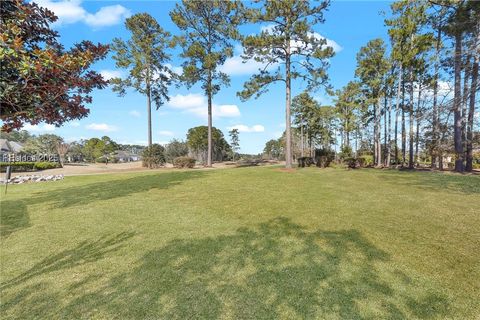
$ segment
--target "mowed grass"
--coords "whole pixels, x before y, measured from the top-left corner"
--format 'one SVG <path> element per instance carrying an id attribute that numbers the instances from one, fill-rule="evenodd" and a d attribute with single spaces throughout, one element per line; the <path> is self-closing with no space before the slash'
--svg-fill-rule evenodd
<path id="1" fill-rule="evenodd" d="M 59 182 L 9 186 L 8 194 L 1 199 L 1 319 L 363 319 L 478 319 L 480 312 L 480 177 L 423 172 L 404 172 L 384 170 L 301 169 L 289 172 L 270 167 L 215 170 L 172 171 L 69 177 Z"/>

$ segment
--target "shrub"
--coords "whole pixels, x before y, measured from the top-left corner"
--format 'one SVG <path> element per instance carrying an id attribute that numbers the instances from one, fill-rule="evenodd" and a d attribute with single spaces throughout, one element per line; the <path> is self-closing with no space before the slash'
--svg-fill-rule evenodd
<path id="1" fill-rule="evenodd" d="M 165 157 L 164 153 L 165 151 L 164 147 L 158 144 L 153 144 L 150 146 L 145 148 L 142 154 L 142 163 L 143 167 L 152 168 L 157 168 L 163 166 L 165 163 Z"/>
<path id="2" fill-rule="evenodd" d="M 339 154 L 339 158 L 342 160 L 346 160 L 352 158 L 353 156 L 353 152 L 351 147 L 347 145 L 343 145 Z"/>
<path id="3" fill-rule="evenodd" d="M 335 157 L 335 153 L 333 150 L 325 149 L 316 149 L 315 152 L 315 159 L 317 167 L 319 167 L 323 168 L 328 167 Z"/>
<path id="4" fill-rule="evenodd" d="M 344 161 L 350 169 L 355 169 L 361 166 L 361 161 L 359 160 L 360 158 L 349 157 L 349 158 L 344 159 Z"/>
<path id="5" fill-rule="evenodd" d="M 311 157 L 299 157 L 298 159 L 297 157 L 298 166 L 301 167 L 306 167 L 304 166 L 310 167 L 313 163 L 314 165 L 314 159 Z"/>
<path id="6" fill-rule="evenodd" d="M 60 164 L 55 162 L 38 162 L 34 163 L 34 169 L 41 170 L 52 169 L 60 167 Z"/>
<path id="7" fill-rule="evenodd" d="M 358 157 L 359 162 L 361 167 L 369 167 L 373 166 L 373 156 L 371 155 L 366 154 Z"/>
<path id="8" fill-rule="evenodd" d="M 60 164 L 55 162 L 13 162 L 11 163 L 3 162 L 1 163 L 0 164 L 0 168 L 1 172 L 5 172 L 7 166 L 11 166 L 12 167 L 12 171 L 16 172 L 27 171 L 42 170 L 51 169 L 55 168 L 60 167 Z"/>
<path id="9" fill-rule="evenodd" d="M 196 160 L 194 158 L 186 157 L 178 157 L 174 159 L 173 164 L 175 168 L 193 168 L 195 165 Z"/>

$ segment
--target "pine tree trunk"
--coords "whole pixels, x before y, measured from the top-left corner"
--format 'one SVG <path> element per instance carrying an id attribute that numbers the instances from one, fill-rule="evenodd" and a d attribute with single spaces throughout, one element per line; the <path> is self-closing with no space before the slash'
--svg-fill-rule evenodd
<path id="1" fill-rule="evenodd" d="M 290 62 L 290 42 L 287 38 L 287 42 L 286 69 L 286 126 L 286 149 L 285 147 L 286 153 L 285 155 L 286 159 L 286 168 L 292 168 L 292 156 L 291 133 L 291 85 Z"/>
<path id="2" fill-rule="evenodd" d="M 212 94 L 210 90 L 207 92 L 208 98 L 208 139 L 207 158 L 207 162 L 206 166 L 211 168 L 212 164 L 212 155 L 213 151 L 212 140 Z M 209 86 L 210 88 L 211 86 L 211 80 Z"/>
<path id="3" fill-rule="evenodd" d="M 384 110 L 384 144 L 383 161 L 383 165 L 386 166 L 387 166 L 386 160 L 387 156 L 387 118 L 388 102 L 387 89 L 385 89 L 385 93 Z"/>
<path id="4" fill-rule="evenodd" d="M 403 67 L 404 66 L 400 65 L 399 76 L 397 90 L 396 105 L 395 110 L 396 108 L 395 115 L 395 127 L 394 131 L 395 151 L 395 163 L 397 166 L 399 162 L 398 155 L 398 122 L 399 112 L 400 100 L 401 88 L 403 72 Z"/>
<path id="5" fill-rule="evenodd" d="M 402 168 L 405 164 L 406 160 L 406 131 L 405 112 L 405 80 L 402 84 L 402 129 L 401 127 L 402 133 L 401 132 L 402 138 Z"/>
<path id="6" fill-rule="evenodd" d="M 415 149 L 415 164 L 417 164 L 418 166 L 419 160 L 419 145 L 420 133 L 421 111 L 420 113 L 421 107 L 421 92 L 422 94 L 421 80 L 419 80 L 419 89 L 417 105 L 417 109 L 415 113 L 416 117 L 416 128 Z"/>
<path id="7" fill-rule="evenodd" d="M 303 121 L 301 124 L 301 157 L 304 157 L 304 136 Z"/>
<path id="8" fill-rule="evenodd" d="M 148 131 L 148 138 L 147 136 L 148 142 L 148 146 L 150 147 L 152 144 L 152 126 L 151 107 L 151 94 L 150 89 L 148 86 L 146 91 L 147 99 L 147 117 L 148 125 L 147 123 Z"/>
<path id="9" fill-rule="evenodd" d="M 467 129 L 467 134 L 466 171 L 471 172 L 473 169 L 473 130 L 474 122 L 475 106 L 475 102 L 477 91 L 480 59 L 478 53 L 474 58 L 471 74 L 470 96 L 469 99 L 469 107 Z M 477 27 L 477 35 L 476 44 L 474 47 L 478 48 L 480 45 L 480 24 Z"/>
<path id="10" fill-rule="evenodd" d="M 386 166 L 389 167 L 390 167 L 391 159 L 391 115 L 392 109 L 391 111 L 392 105 L 392 97 L 389 97 L 388 102 L 388 124 L 387 133 L 388 131 L 387 142 L 386 161 Z"/>
<path id="11" fill-rule="evenodd" d="M 458 30 L 455 35 L 455 45 L 454 68 L 454 144 L 456 157 L 455 164 L 455 171 L 460 172 L 464 172 L 464 154 L 462 136 L 462 128 L 461 105 L 461 66 L 462 44 L 462 33 Z"/>
<path id="12" fill-rule="evenodd" d="M 413 66 L 410 72 L 410 93 L 409 114 L 409 168 L 412 169 L 414 168 L 414 130 L 413 132 L 414 124 L 414 81 Z"/>
<path id="13" fill-rule="evenodd" d="M 438 89 L 439 67 L 439 62 L 441 39 L 441 29 L 442 28 L 438 27 L 437 35 L 436 50 L 436 54 L 434 70 L 433 98 L 432 123 L 432 138 L 431 155 L 430 153 L 431 159 L 431 167 L 433 170 L 436 166 L 436 158 L 438 158 L 438 153 L 439 118 L 438 107 L 437 103 Z"/>

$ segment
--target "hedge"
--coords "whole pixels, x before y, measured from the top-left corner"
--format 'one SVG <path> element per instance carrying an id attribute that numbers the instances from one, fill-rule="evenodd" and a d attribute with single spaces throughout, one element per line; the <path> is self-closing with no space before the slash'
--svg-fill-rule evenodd
<path id="1" fill-rule="evenodd" d="M 178 157 L 174 159 L 173 164 L 175 168 L 193 168 L 195 165 L 196 161 L 194 158 L 186 157 Z"/>
<path id="2" fill-rule="evenodd" d="M 31 171 L 40 170 L 51 169 L 60 167 L 60 164 L 55 162 L 10 162 L 12 163 L 6 162 L 1 162 L 0 164 L 0 168 L 1 172 L 5 172 L 7 166 L 11 166 L 13 171 Z"/>

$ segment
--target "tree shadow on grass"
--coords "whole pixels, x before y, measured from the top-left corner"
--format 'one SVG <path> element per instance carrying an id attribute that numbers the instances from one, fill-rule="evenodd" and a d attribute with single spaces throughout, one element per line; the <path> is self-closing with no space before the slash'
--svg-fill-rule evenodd
<path id="1" fill-rule="evenodd" d="M 113 278 L 85 294 L 84 290 L 71 291 L 74 297 L 67 306 L 62 306 L 59 316 L 63 318 L 86 318 L 99 317 L 129 319 L 208 319 L 229 318 L 233 319 L 326 318 L 355 319 L 404 319 L 419 316 L 423 318 L 448 317 L 448 300 L 442 294 L 414 285 L 410 277 L 399 271 L 386 269 L 385 263 L 390 259 L 388 254 L 377 248 L 356 230 L 335 231 L 309 231 L 285 218 L 278 218 L 253 228 L 242 228 L 233 234 L 194 240 L 175 240 L 163 247 L 147 253 L 138 263 L 138 267 L 132 271 Z"/>
<path id="2" fill-rule="evenodd" d="M 401 171 L 391 169 L 393 170 L 383 170 L 381 173 L 385 179 L 390 181 L 395 184 L 401 184 L 424 189 L 429 189 L 433 191 L 447 191 L 456 193 L 471 194 L 480 194 L 480 176 L 443 173 L 439 172 Z"/>
<path id="3" fill-rule="evenodd" d="M 172 172 L 155 175 L 144 175 L 131 178 L 105 181 L 85 184 L 78 186 L 45 192 L 35 193 L 21 200 L 5 200 L 1 202 L 0 219 L 0 233 L 2 237 L 6 237 L 14 232 L 29 226 L 28 206 L 32 205 L 45 204 L 50 206 L 54 209 L 83 205 L 93 202 L 124 197 L 132 194 L 144 192 L 154 189 L 166 189 L 178 185 L 187 180 L 203 177 L 207 174 L 205 171 L 187 171 L 183 172 Z"/>
<path id="4" fill-rule="evenodd" d="M 0 284 L 0 290 L 4 290 L 20 284 L 38 276 L 44 275 L 48 273 L 72 268 L 83 264 L 96 262 L 98 260 L 103 258 L 108 254 L 118 250 L 124 243 L 136 234 L 133 232 L 122 232 L 112 236 L 104 236 L 94 241 L 83 241 L 74 248 L 57 253 L 44 259 L 26 271 L 14 278 Z"/>
<path id="5" fill-rule="evenodd" d="M 18 230 L 29 227 L 30 225 L 30 221 L 25 201 L 21 200 L 16 201 L 2 201 L 0 209 L 0 238 L 6 237 Z"/>

